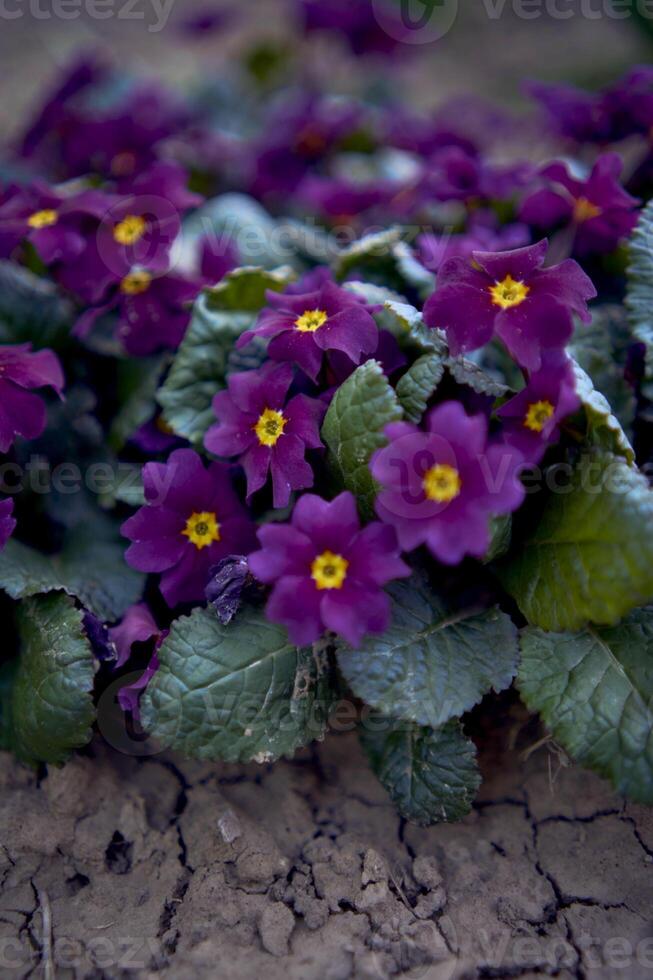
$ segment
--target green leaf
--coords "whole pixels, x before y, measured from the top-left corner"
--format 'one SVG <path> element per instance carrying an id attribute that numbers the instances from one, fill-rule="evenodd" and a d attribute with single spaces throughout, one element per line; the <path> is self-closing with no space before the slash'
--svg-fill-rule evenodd
<path id="1" fill-rule="evenodd" d="M 376 277 L 369 274 L 378 273 L 395 264 L 392 255 L 392 247 L 402 240 L 403 231 L 400 227 L 395 226 L 388 229 L 371 233 L 343 248 L 335 264 L 335 274 L 338 279 L 343 279 L 355 273 L 364 273 L 360 278 L 366 280 L 376 281 Z M 384 284 L 382 278 L 380 284 Z"/>
<path id="2" fill-rule="evenodd" d="M 176 434 L 196 444 L 201 444 L 208 428 L 215 420 L 211 405 L 214 394 L 225 386 L 229 356 L 238 337 L 253 325 L 254 317 L 251 313 L 233 313 L 211 310 L 207 304 L 207 295 L 203 292 L 195 303 L 191 323 L 174 360 L 167 378 L 156 397 L 163 409 L 164 419 Z"/>
<path id="3" fill-rule="evenodd" d="M 117 386 L 121 405 L 114 418 L 109 435 L 109 444 L 114 451 L 119 451 L 136 431 L 150 420 L 156 411 L 155 395 L 164 369 L 169 359 L 168 354 L 160 356 L 148 358 L 130 358 L 119 363 Z"/>
<path id="4" fill-rule="evenodd" d="M 638 223 L 629 244 L 628 284 L 625 303 L 628 311 L 634 337 L 646 346 L 646 377 L 647 383 L 645 393 L 648 398 L 653 398 L 653 201 L 649 201 L 640 214 Z"/>
<path id="5" fill-rule="evenodd" d="M 449 372 L 457 383 L 469 387 L 476 393 L 490 396 L 494 398 L 501 397 L 507 394 L 510 390 L 506 385 L 473 361 L 463 356 L 449 357 L 446 365 Z"/>
<path id="6" fill-rule="evenodd" d="M 483 560 L 484 564 L 493 561 L 507 553 L 510 547 L 512 536 L 512 514 L 494 516 L 490 521 L 491 539 L 487 554 Z"/>
<path id="7" fill-rule="evenodd" d="M 114 536 L 112 524 L 101 513 L 92 523 L 80 526 L 70 531 L 65 538 L 63 549 L 56 555 L 45 555 L 12 538 L 0 555 L 0 587 L 15 599 L 61 590 L 77 598 L 91 611 L 103 620 L 114 621 L 122 617 L 129 606 L 140 600 L 144 586 L 144 576 L 127 565 L 124 559 L 125 542 Z"/>
<path id="8" fill-rule="evenodd" d="M 206 431 L 215 420 L 211 405 L 217 391 L 224 388 L 233 363 L 236 341 L 241 334 L 253 326 L 259 311 L 265 303 L 265 290 L 270 289 L 279 291 L 292 280 L 294 273 L 288 267 L 269 271 L 256 267 L 243 267 L 232 272 L 215 287 L 203 290 L 194 304 L 192 320 L 173 362 L 167 378 L 157 395 L 165 420 L 176 434 L 198 445 L 202 444 Z"/>
<path id="9" fill-rule="evenodd" d="M 341 640 L 337 647 L 338 664 L 343 675 L 355 695 L 370 705 L 390 715 L 422 725 L 437 727 L 471 709 L 492 688 L 499 691 L 509 686 L 516 671 L 518 652 L 516 630 L 509 617 L 497 609 L 451 612 L 421 576 L 395 583 L 387 589 L 393 601 L 391 626 L 382 635 L 368 636 L 357 649 L 350 649 Z"/>
<path id="10" fill-rule="evenodd" d="M 644 477 L 619 457 L 592 453 L 583 457 L 573 473 L 570 484 L 549 496 L 536 529 L 499 568 L 501 580 L 530 623 L 549 630 L 577 630 L 589 622 L 611 625 L 636 606 L 644 604 L 653 598 L 653 494 Z"/>
<path id="11" fill-rule="evenodd" d="M 74 317 L 73 305 L 62 299 L 56 287 L 50 282 L 9 261 L 0 261 L 0 343 L 9 344 L 31 342 L 36 348 L 53 347 L 57 348 L 70 342 L 70 330 Z"/>
<path id="12" fill-rule="evenodd" d="M 529 709 L 539 712 L 555 738 L 576 761 L 609 778 L 617 791 L 642 803 L 653 804 L 653 607 L 635 611 L 615 627 L 586 627 L 581 633 L 547 633 L 535 628 L 527 628 L 522 635 L 522 660 L 518 677 L 519 689 Z"/>
<path id="13" fill-rule="evenodd" d="M 285 266 L 268 271 L 258 266 L 245 266 L 231 271 L 215 286 L 205 288 L 206 305 L 209 310 L 219 310 L 227 312 L 241 312 L 258 313 L 265 304 L 265 291 L 270 290 L 278 292 L 282 290 L 298 277 L 291 267 Z"/>
<path id="14" fill-rule="evenodd" d="M 141 712 L 145 728 L 164 744 L 195 758 L 235 762 L 270 761 L 295 752 L 297 748 L 324 734 L 334 696 L 328 662 L 324 653 L 300 649 L 289 643 L 285 630 L 268 622 L 260 609 L 244 608 L 229 626 L 221 626 L 212 610 L 196 609 L 191 615 L 177 620 L 159 651 L 160 667 L 143 697 Z"/>
<path id="15" fill-rule="evenodd" d="M 577 394 L 581 401 L 587 421 L 589 441 L 600 448 L 624 457 L 629 465 L 633 465 L 635 460 L 635 453 L 617 417 L 613 414 L 610 406 L 604 395 L 595 388 L 589 375 L 572 358 Z"/>
<path id="16" fill-rule="evenodd" d="M 402 418 L 402 411 L 395 394 L 377 361 L 371 360 L 357 368 L 335 393 L 326 415 L 322 430 L 322 437 L 329 450 L 329 461 L 339 486 L 354 493 L 362 513 L 368 516 L 373 513 L 373 501 L 376 494 L 376 486 L 368 467 L 369 459 L 374 451 L 387 443 L 383 430 L 386 425 Z"/>
<path id="17" fill-rule="evenodd" d="M 360 731 L 361 742 L 369 758 L 372 769 L 388 792 L 402 817 L 414 823 L 425 826 L 444 821 L 457 821 L 468 813 L 481 781 L 476 761 L 476 751 L 472 742 L 464 735 L 458 721 L 451 722 L 439 729 L 424 727 L 381 716 L 373 716 Z"/>
<path id="18" fill-rule="evenodd" d="M 609 304 L 592 309 L 592 322 L 588 324 L 578 323 L 568 351 L 591 379 L 594 387 L 606 398 L 614 415 L 618 418 L 627 435 L 631 434 L 636 412 L 636 398 L 632 387 L 625 378 L 625 372 L 628 354 L 633 340 L 624 307 L 620 305 Z"/>
<path id="19" fill-rule="evenodd" d="M 72 751 L 88 743 L 91 739 L 95 713 L 92 696 L 95 669 L 92 651 L 82 627 L 82 614 L 67 597 L 60 593 L 26 600 L 19 606 L 18 617 L 21 651 L 16 667 L 11 693 L 11 741 L 13 750 L 20 759 L 29 762 L 63 763 Z"/>
<path id="20" fill-rule="evenodd" d="M 396 393 L 407 420 L 419 424 L 426 410 L 429 401 L 435 392 L 445 370 L 445 363 L 443 358 L 437 353 L 423 355 L 415 361 L 400 379 L 396 386 Z"/>

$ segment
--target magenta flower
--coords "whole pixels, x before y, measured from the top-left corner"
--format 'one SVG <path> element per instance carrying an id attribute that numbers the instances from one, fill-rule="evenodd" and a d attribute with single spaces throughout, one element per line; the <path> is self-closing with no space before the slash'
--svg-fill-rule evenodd
<path id="1" fill-rule="evenodd" d="M 8 259 L 21 242 L 26 241 L 32 244 L 45 264 L 50 265 L 56 262 L 68 263 L 76 259 L 85 249 L 87 236 L 94 231 L 113 199 L 100 191 L 85 191 L 67 198 L 40 181 L 24 187 L 12 186 L 0 199 L 0 257 Z"/>
<path id="2" fill-rule="evenodd" d="M 51 386 L 60 396 L 64 385 L 64 377 L 58 357 L 50 350 L 32 352 L 31 344 L 18 345 L 0 346 L 0 452 L 7 452 L 18 434 L 29 440 L 36 438 L 43 432 L 46 422 L 46 411 L 44 401 L 29 390 Z"/>
<path id="3" fill-rule="evenodd" d="M 130 658 L 133 644 L 146 642 L 155 637 L 157 648 L 167 633 L 167 631 L 161 631 L 157 625 L 147 604 L 142 602 L 130 607 L 119 624 L 109 628 L 108 632 L 110 641 L 114 645 L 117 655 L 115 667 L 119 668 L 125 665 Z"/>
<path id="4" fill-rule="evenodd" d="M 250 570 L 262 582 L 274 585 L 266 610 L 268 618 L 287 627 L 292 642 L 300 646 L 316 641 L 325 629 L 338 633 L 355 647 L 367 632 L 384 632 L 390 621 L 390 602 L 383 588 L 389 581 L 410 575 L 410 569 L 400 558 L 396 537 L 392 529 L 377 522 L 361 530 L 354 495 L 344 491 L 330 503 L 312 494 L 303 495 L 295 506 L 290 524 L 268 524 L 259 529 L 258 535 L 262 548 L 248 557 Z"/>
<path id="5" fill-rule="evenodd" d="M 162 573 L 160 589 L 168 605 L 203 600 L 210 569 L 219 559 L 234 553 L 247 554 L 255 542 L 254 527 L 232 486 L 228 466 L 215 462 L 205 469 L 198 454 L 188 449 L 179 449 L 172 453 L 166 464 L 149 462 L 142 470 L 146 504 L 122 525 L 122 533 L 133 542 L 126 552 L 126 559 L 131 566 L 145 572 Z"/>
<path id="6" fill-rule="evenodd" d="M 512 224 L 498 228 L 494 216 L 485 212 L 478 212 L 473 215 L 467 231 L 456 235 L 425 233 L 417 237 L 418 257 L 422 264 L 431 271 L 438 272 L 447 260 L 456 257 L 471 259 L 475 251 L 497 252 L 511 250 L 527 245 L 530 240 L 529 229 L 523 224 Z"/>
<path id="7" fill-rule="evenodd" d="M 255 327 L 241 336 L 236 344 L 239 349 L 244 346 L 254 337 L 272 338 L 267 352 L 273 360 L 295 362 L 313 381 L 317 378 L 325 351 L 338 350 L 346 354 L 354 364 L 358 364 L 376 349 L 378 342 L 378 328 L 371 314 L 357 297 L 329 281 L 325 281 L 319 288 L 310 293 L 298 294 L 287 291 L 280 293 L 269 291 L 265 295 L 270 308 L 263 310 Z"/>
<path id="8" fill-rule="evenodd" d="M 155 415 L 147 422 L 139 427 L 130 437 L 130 441 L 146 454 L 150 455 L 168 452 L 175 448 L 180 447 L 184 440 L 177 436 L 164 419 L 162 415 Z"/>
<path id="9" fill-rule="evenodd" d="M 539 461 L 550 444 L 557 440 L 560 422 L 579 408 L 580 401 L 576 393 L 575 379 L 571 362 L 564 352 L 550 352 L 543 360 L 541 368 L 531 376 L 525 388 L 503 405 L 497 412 L 503 423 L 503 435 L 506 442 L 513 446 L 530 462 L 535 463 Z"/>
<path id="10" fill-rule="evenodd" d="M 574 178 L 563 163 L 555 162 L 542 169 L 542 176 L 547 182 L 547 186 L 532 192 L 521 205 L 520 219 L 541 229 L 549 230 L 559 226 L 567 226 L 573 234 L 575 252 L 579 255 L 611 252 L 630 234 L 637 222 L 636 206 L 639 202 L 626 192 L 619 183 L 623 163 L 617 153 L 607 153 L 598 158 L 588 179 L 583 181 Z"/>
<path id="11" fill-rule="evenodd" d="M 495 333 L 501 339 L 517 362 L 529 372 L 539 369 L 543 350 L 563 347 L 573 332 L 572 313 L 587 323 L 590 317 L 586 302 L 597 294 L 591 281 L 574 260 L 567 260 L 556 266 L 542 268 L 547 250 L 547 241 L 543 240 L 534 245 L 501 253 L 473 252 L 473 262 L 454 258 L 445 263 L 439 274 L 437 291 L 426 301 L 423 317 L 428 326 L 445 328 L 452 354 L 475 350 L 487 343 Z"/>
<path id="12" fill-rule="evenodd" d="M 160 275 L 142 268 L 132 268 L 112 291 L 110 298 L 101 304 L 86 310 L 76 322 L 73 332 L 78 337 L 85 337 L 99 317 L 115 309 L 119 316 L 117 334 L 127 352 L 135 356 L 145 356 L 163 348 L 176 350 L 184 336 L 190 317 L 190 306 L 201 288 L 201 283 L 171 273 Z"/>
<path id="13" fill-rule="evenodd" d="M 116 669 L 125 665 L 131 656 L 132 646 L 137 643 L 146 643 L 153 639 L 153 652 L 147 665 L 141 676 L 133 683 L 123 686 L 118 693 L 118 701 L 123 711 L 130 711 L 138 720 L 140 697 L 159 667 L 158 650 L 169 631 L 159 629 L 146 603 L 139 603 L 129 608 L 120 624 L 108 630 L 109 638 L 115 647 L 118 656 L 115 665 Z"/>
<path id="14" fill-rule="evenodd" d="M 58 277 L 63 285 L 88 303 L 95 304 L 102 302 L 107 290 L 123 282 L 135 268 L 147 270 L 151 273 L 164 273 L 170 268 L 170 251 L 180 231 L 183 212 L 202 200 L 185 189 L 186 175 L 182 168 L 175 165 L 160 163 L 134 180 L 129 195 L 112 198 L 99 225 L 87 239 L 85 249 L 74 264 L 61 270 Z"/>
<path id="15" fill-rule="evenodd" d="M 385 428 L 390 444 L 374 453 L 370 463 L 371 473 L 381 486 L 376 502 L 376 511 L 381 520 L 395 528 L 402 549 L 410 551 L 425 543 L 437 559 L 446 564 L 458 564 L 466 554 L 482 558 L 490 543 L 489 521 L 491 516 L 509 513 L 520 507 L 525 490 L 517 477 L 524 461 L 514 448 L 498 443 L 489 443 L 487 420 L 484 414 L 468 416 L 461 404 L 452 401 L 441 404 L 432 410 L 427 419 L 427 432 L 409 423 L 394 423 Z"/>
<path id="16" fill-rule="evenodd" d="M 12 517 L 14 504 L 12 497 L 0 501 L 0 551 L 3 550 L 8 540 L 11 536 L 16 526 L 16 520 Z"/>
<path id="17" fill-rule="evenodd" d="M 213 408 L 219 423 L 209 429 L 205 438 L 205 447 L 217 456 L 238 457 L 246 473 L 248 499 L 266 483 L 269 473 L 272 478 L 274 508 L 286 507 L 291 491 L 311 487 L 314 481 L 311 467 L 305 459 L 307 449 L 321 448 L 319 425 L 326 409 L 323 403 L 300 394 L 287 401 L 287 395 L 294 373 L 291 365 L 271 362 L 260 369 L 231 375 L 228 381 L 228 390 L 217 393 L 213 400 Z"/>

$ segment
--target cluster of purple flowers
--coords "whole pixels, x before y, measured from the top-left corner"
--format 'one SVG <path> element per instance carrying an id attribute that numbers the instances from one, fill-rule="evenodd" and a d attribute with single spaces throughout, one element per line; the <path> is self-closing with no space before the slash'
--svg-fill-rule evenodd
<path id="1" fill-rule="evenodd" d="M 593 146 L 583 165 L 553 160 L 540 167 L 501 152 L 516 132 L 510 116 L 476 102 L 460 101 L 424 117 L 397 105 L 371 106 L 313 91 L 281 93 L 254 134 L 218 127 L 201 107 L 191 109 L 157 88 L 139 87 L 101 111 L 91 97 L 109 78 L 106 65 L 82 61 L 62 80 L 25 134 L 17 151 L 33 180 L 0 187 L 0 259 L 25 265 L 50 279 L 76 306 L 73 334 L 83 350 L 100 319 L 109 322 L 126 355 L 140 357 L 180 347 L 199 291 L 247 260 L 238 242 L 195 241 L 192 259 L 177 266 L 183 222 L 205 199 L 191 188 L 239 189 L 277 213 L 317 220 L 328 231 L 345 222 L 358 232 L 371 223 L 416 222 L 423 228 L 408 256 L 437 279 L 420 312 L 427 327 L 442 332 L 454 358 L 500 342 L 524 378 L 521 390 L 498 402 L 434 393 L 420 423 L 400 421 L 387 426 L 368 466 L 377 490 L 374 519 L 362 525 L 354 494 L 327 484 L 328 460 L 320 429 L 334 394 L 357 367 L 374 358 L 393 385 L 416 353 L 384 328 L 383 311 L 319 263 L 281 292 L 269 291 L 255 321 L 234 346 L 265 352 L 259 368 L 231 373 L 212 399 L 214 422 L 194 449 L 155 416 L 133 434 L 130 451 L 141 452 L 145 504 L 122 525 L 128 564 L 155 576 L 167 607 L 204 602 L 215 566 L 235 556 L 247 556 L 249 571 L 269 590 L 268 618 L 287 627 L 292 641 L 305 646 L 331 630 L 357 646 L 366 633 L 386 630 L 391 612 L 385 585 L 411 573 L 407 558 L 420 547 L 447 567 L 488 553 L 493 518 L 514 512 L 524 501 L 523 469 L 541 460 L 579 404 L 571 361 L 566 352 L 576 321 L 587 322 L 595 287 L 581 264 L 614 254 L 635 226 L 642 177 L 653 170 L 648 144 L 634 183 L 614 145 L 633 135 L 648 141 L 653 127 L 653 69 L 639 69 L 602 93 L 590 95 L 559 86 L 531 87 L 565 141 Z M 0 346 L 0 452 L 7 453 L 17 437 L 36 439 L 45 427 L 45 401 L 32 390 L 47 388 L 62 396 L 65 378 L 56 354 L 24 345 Z M 346 24 L 353 51 L 377 55 L 396 43 L 378 24 L 364 1 L 329 4 L 300 0 L 300 21 L 307 36 Z M 157 667 L 157 650 L 165 635 L 147 605 L 139 602 L 110 633 L 119 669 L 129 662 L 133 644 L 149 643 L 147 672 L 123 697 L 134 712 L 140 691 Z M 0 499 L 0 550 L 15 528 L 13 499 Z"/>

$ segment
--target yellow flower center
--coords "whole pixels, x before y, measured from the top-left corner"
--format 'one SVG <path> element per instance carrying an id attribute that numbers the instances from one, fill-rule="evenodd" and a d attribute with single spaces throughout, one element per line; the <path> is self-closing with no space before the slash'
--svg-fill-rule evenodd
<path id="1" fill-rule="evenodd" d="M 318 590 L 341 589 L 346 578 L 349 562 L 340 555 L 327 550 L 315 558 L 311 566 L 311 575 Z"/>
<path id="2" fill-rule="evenodd" d="M 445 503 L 454 499 L 460 494 L 462 483 L 458 470 L 446 464 L 436 464 L 426 471 L 423 480 L 423 489 L 428 499 L 439 503 Z"/>
<path id="3" fill-rule="evenodd" d="M 185 529 L 182 532 L 197 549 L 201 550 L 212 543 L 220 540 L 220 526 L 217 521 L 215 513 L 209 512 L 195 512 L 188 518 Z"/>
<path id="4" fill-rule="evenodd" d="M 540 433 L 546 424 L 554 414 L 555 408 L 548 400 L 541 400 L 529 405 L 524 420 L 524 426 L 536 433 Z"/>
<path id="5" fill-rule="evenodd" d="M 147 291 L 152 281 L 152 276 L 147 272 L 143 270 L 131 272 L 121 280 L 120 289 L 123 293 L 130 295 L 136 295 Z"/>
<path id="6" fill-rule="evenodd" d="M 116 242 L 122 245 L 129 245 L 137 243 L 146 231 L 147 223 L 144 217 L 135 215 L 127 215 L 123 220 L 116 224 L 113 230 L 113 236 Z"/>
<path id="7" fill-rule="evenodd" d="M 57 211 L 53 209 L 44 209 L 32 213 L 27 219 L 28 226 L 35 229 L 39 229 L 55 225 L 59 217 Z"/>
<path id="8" fill-rule="evenodd" d="M 260 416 L 254 428 L 259 441 L 260 445 L 271 447 L 275 445 L 283 433 L 287 420 L 281 412 L 266 408 Z"/>
<path id="9" fill-rule="evenodd" d="M 509 273 L 503 280 L 490 287 L 489 290 L 494 304 L 504 309 L 519 305 L 525 300 L 531 289 L 523 281 L 515 281 Z"/>
<path id="10" fill-rule="evenodd" d="M 586 198 L 580 197 L 575 201 L 573 215 L 575 222 L 581 223 L 599 216 L 602 214 L 602 209 Z"/>
<path id="11" fill-rule="evenodd" d="M 301 332 L 315 332 L 327 321 L 327 313 L 322 310 L 306 310 L 295 322 L 295 328 Z"/>

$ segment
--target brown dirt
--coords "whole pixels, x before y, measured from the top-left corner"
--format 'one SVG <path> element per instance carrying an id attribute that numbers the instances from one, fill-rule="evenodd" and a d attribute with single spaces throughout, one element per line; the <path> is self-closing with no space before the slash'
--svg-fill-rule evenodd
<path id="1" fill-rule="evenodd" d="M 472 814 L 459 824 L 422 829 L 403 823 L 368 769 L 353 734 L 335 735 L 293 760 L 270 766 L 201 765 L 167 755 L 135 760 L 95 743 L 87 756 L 38 776 L 2 755 L 0 767 L 0 973 L 2 977 L 166 978 L 298 980 L 378 980 L 395 976 L 429 980 L 482 977 L 644 978 L 653 976 L 653 812 L 618 800 L 600 779 L 575 767 L 565 767 L 546 744 L 525 760 L 504 744 L 482 763 L 487 778 Z"/>

